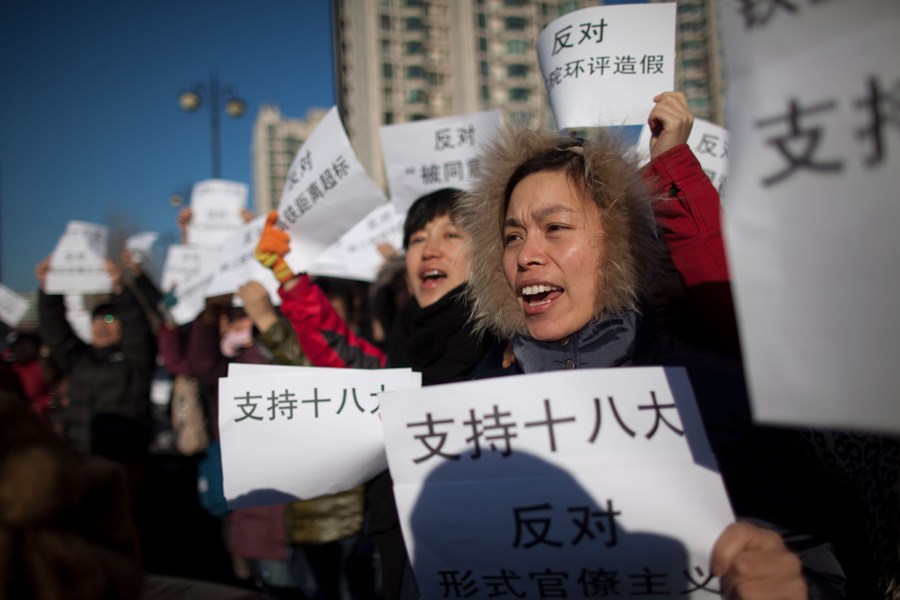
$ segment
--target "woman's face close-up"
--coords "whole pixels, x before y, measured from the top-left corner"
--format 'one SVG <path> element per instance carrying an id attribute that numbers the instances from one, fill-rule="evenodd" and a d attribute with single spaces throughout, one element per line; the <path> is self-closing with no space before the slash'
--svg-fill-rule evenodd
<path id="1" fill-rule="evenodd" d="M 518 183 L 511 194 L 503 229 L 504 250 L 503 265 L 506 278 L 521 306 L 529 334 L 538 341 L 559 341 L 580 329 L 593 319 L 599 295 L 600 270 L 604 233 L 598 209 L 594 203 L 583 198 L 564 172 L 542 171 L 527 176 Z"/>
<path id="2" fill-rule="evenodd" d="M 409 240 L 406 256 L 407 277 L 410 288 L 420 307 L 424 308 L 438 301 L 446 294 L 468 280 L 468 251 L 465 233 L 459 225 L 452 221 L 450 215 L 442 215 L 432 219 L 421 229 L 412 233 Z"/>

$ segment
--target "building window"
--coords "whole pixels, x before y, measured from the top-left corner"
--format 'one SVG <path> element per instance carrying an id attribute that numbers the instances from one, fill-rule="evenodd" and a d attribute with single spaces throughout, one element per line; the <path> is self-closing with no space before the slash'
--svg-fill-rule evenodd
<path id="1" fill-rule="evenodd" d="M 681 44 L 682 50 L 687 51 L 700 51 L 705 50 L 705 44 L 703 41 L 695 40 L 683 40 Z"/>
<path id="2" fill-rule="evenodd" d="M 528 76 L 529 70 L 528 65 L 520 64 L 510 64 L 507 68 L 507 73 L 508 77 L 513 78 L 523 78 Z"/>
<path id="3" fill-rule="evenodd" d="M 526 41 L 522 40 L 508 40 L 506 44 L 507 54 L 523 54 L 527 53 L 528 45 Z"/>
<path id="4" fill-rule="evenodd" d="M 405 49 L 405 53 L 408 55 L 420 55 L 425 53 L 425 48 L 422 42 L 418 41 L 410 41 L 406 42 Z"/>
<path id="5" fill-rule="evenodd" d="M 485 85 L 484 85 L 482 86 L 481 87 L 481 96 L 483 100 L 488 101 L 490 100 L 491 96 L 489 87 Z"/>
<path id="6" fill-rule="evenodd" d="M 686 69 L 701 69 L 706 67 L 706 60 L 702 58 L 690 58 L 682 60 L 682 67 Z"/>
<path id="7" fill-rule="evenodd" d="M 420 113 L 415 113 L 410 116 L 410 121 L 413 121 L 426 120 L 430 118 L 428 115 Z"/>
<path id="8" fill-rule="evenodd" d="M 518 111 L 510 111 L 508 114 L 510 122 L 514 124 L 526 126 L 529 125 L 532 117 L 531 113 L 528 111 L 516 110 Z"/>
<path id="9" fill-rule="evenodd" d="M 390 111 L 384 113 L 384 124 L 393 124 L 395 119 L 394 113 Z"/>
<path id="10" fill-rule="evenodd" d="M 404 31 L 421 31 L 425 29 L 425 26 L 421 19 L 417 17 L 408 17 L 404 19 Z"/>
<path id="11" fill-rule="evenodd" d="M 526 29 L 527 22 L 524 17 L 515 16 L 511 16 L 505 18 L 505 26 L 506 30 L 513 31 L 518 31 Z"/>
<path id="12" fill-rule="evenodd" d="M 383 66 L 383 79 L 392 79 L 394 74 L 393 65 L 389 63 L 383 63 L 382 68 Z"/>
<path id="13" fill-rule="evenodd" d="M 559 9 L 561 15 L 563 15 L 573 11 L 579 8 L 579 4 L 578 0 L 567 0 L 562 2 Z"/>
<path id="14" fill-rule="evenodd" d="M 418 7 L 423 5 L 423 0 L 405 0 L 405 6 L 408 7 Z"/>
<path id="15" fill-rule="evenodd" d="M 487 24 L 487 19 L 485 14 L 483 13 L 478 13 L 477 16 L 477 24 L 479 28 L 486 28 Z"/>
<path id="16" fill-rule="evenodd" d="M 391 26 L 391 19 L 390 15 L 384 14 L 380 14 L 381 29 L 384 31 L 391 31 L 392 27 Z"/>
<path id="17" fill-rule="evenodd" d="M 409 89 L 406 93 L 406 103 L 411 104 L 425 102 L 427 98 L 426 94 L 423 90 L 419 89 Z"/>
<path id="18" fill-rule="evenodd" d="M 381 48 L 381 53 L 384 55 L 389 55 L 391 52 L 391 41 L 383 38 L 380 42 Z"/>
<path id="19" fill-rule="evenodd" d="M 507 7 L 523 7 L 525 4 L 525 0 L 504 0 L 504 6 Z"/>
<path id="20" fill-rule="evenodd" d="M 485 77 L 489 76 L 489 65 L 487 61 L 481 61 L 480 64 L 480 74 Z"/>
<path id="21" fill-rule="evenodd" d="M 523 102 L 528 100 L 530 96 L 530 90 L 526 88 L 511 88 L 508 92 L 508 100 L 515 102 Z"/>
<path id="22" fill-rule="evenodd" d="M 386 104 L 393 104 L 393 89 L 389 87 L 385 87 L 387 88 L 383 88 L 383 102 Z"/>
<path id="23" fill-rule="evenodd" d="M 425 69 L 420 65 L 411 65 L 406 68 L 406 79 L 425 79 L 427 76 Z"/>
<path id="24" fill-rule="evenodd" d="M 488 42 L 486 38 L 482 37 L 480 37 L 478 41 L 479 43 L 479 50 L 482 52 L 487 52 L 488 50 Z"/>

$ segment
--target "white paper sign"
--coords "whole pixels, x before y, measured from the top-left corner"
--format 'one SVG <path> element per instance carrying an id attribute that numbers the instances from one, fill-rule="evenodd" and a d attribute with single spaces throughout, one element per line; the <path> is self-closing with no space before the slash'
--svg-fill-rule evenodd
<path id="1" fill-rule="evenodd" d="M 377 246 L 387 244 L 398 252 L 402 247 L 403 227 L 406 216 L 398 213 L 391 202 L 377 208 L 349 231 L 334 245 L 316 259 L 308 270 L 309 274 L 374 282 L 385 259 Z"/>
<path id="2" fill-rule="evenodd" d="M 829 45 L 831 41 L 855 30 L 896 16 L 897 3 L 883 0 L 803 0 L 753 2 L 730 0 L 719 4 L 729 79 L 744 77 L 757 69 L 780 63 L 784 57 L 808 51 L 818 45 Z M 808 74 L 803 73 L 798 79 L 805 81 Z"/>
<path id="3" fill-rule="evenodd" d="M 215 249 L 180 245 L 171 245 L 168 250 L 162 277 L 161 289 L 165 292 L 174 291 L 177 303 L 171 310 L 172 316 L 177 324 L 184 324 L 193 320 L 205 307 L 206 289 L 214 277 L 219 251 Z"/>
<path id="4" fill-rule="evenodd" d="M 372 370 L 285 367 L 260 375 L 230 375 L 219 380 L 219 428 L 221 437 L 224 493 L 230 507 L 262 505 L 311 498 L 348 489 L 367 481 L 386 468 L 379 410 L 382 392 L 408 389 L 418 381 L 410 369 L 384 369 Z"/>
<path id="5" fill-rule="evenodd" d="M 653 97 L 662 92 L 674 90 L 676 3 L 603 6 L 587 8 L 569 13 L 552 22 L 540 33 L 537 43 L 538 59 L 556 122 L 559 129 L 601 126 L 642 124 L 653 107 Z"/>
<path id="6" fill-rule="evenodd" d="M 83 341 L 88 344 L 92 343 L 91 313 L 85 303 L 84 295 L 79 294 L 64 294 L 64 302 L 66 309 L 66 318 L 76 336 Z"/>
<path id="7" fill-rule="evenodd" d="M 79 221 L 69 221 L 65 232 L 58 242 L 50 258 L 50 269 L 45 280 L 45 292 L 51 294 L 76 293 L 109 293 L 112 289 L 112 284 L 104 266 L 107 250 L 108 227 L 102 225 Z"/>
<path id="8" fill-rule="evenodd" d="M 159 238 L 159 234 L 155 232 L 143 232 L 133 235 L 126 239 L 125 246 L 131 253 L 135 255 L 135 259 L 141 262 L 145 261 L 151 258 L 151 250 L 153 246 Z"/>
<path id="9" fill-rule="evenodd" d="M 206 298 L 235 293 L 240 286 L 252 280 L 256 281 L 265 287 L 274 306 L 280 304 L 278 292 L 279 283 L 270 270 L 260 264 L 254 254 L 266 220 L 266 214 L 256 218 L 226 240 L 216 259 L 215 275 L 205 291 Z M 235 296 L 235 304 L 240 301 Z"/>
<path id="10" fill-rule="evenodd" d="M 471 114 L 382 126 L 380 132 L 385 168 L 393 202 L 398 213 L 405 215 L 409 207 L 418 197 L 442 188 L 469 189 L 478 174 L 478 162 L 477 155 L 483 145 L 490 141 L 500 127 L 500 113 L 497 109 Z"/>
<path id="11" fill-rule="evenodd" d="M 655 593 L 704 598 L 719 585 L 709 575 L 709 554 L 719 534 L 734 518 L 683 369 L 636 368 L 559 372 L 428 387 L 414 393 L 401 392 L 384 396 L 382 409 L 388 458 L 403 531 L 416 579 L 425 598 L 442 598 L 457 585 L 473 597 L 488 597 L 502 588 L 521 597 L 541 597 L 542 580 L 560 590 L 559 597 L 591 597 L 598 568 L 619 573 L 624 593 L 636 594 L 647 583 L 646 572 L 658 573 Z M 518 577 L 502 582 L 513 570 Z"/>
<path id="12" fill-rule="evenodd" d="M 306 271 L 310 264 L 352 227 L 373 210 L 388 200 L 368 175 L 354 153 L 339 117 L 337 108 L 333 107 L 322 120 L 298 152 L 291 166 L 278 208 L 279 226 L 291 235 L 291 249 L 285 260 L 294 273 Z"/>
<path id="13" fill-rule="evenodd" d="M 896 391 L 900 385 L 900 321 L 896 317 L 896 286 L 900 278 L 900 250 L 896 226 L 900 221 L 900 144 L 895 117 L 898 94 L 897 58 L 900 54 L 900 4 L 891 3 L 893 18 L 884 17 L 876 23 L 850 30 L 840 21 L 841 36 L 830 37 L 809 30 L 807 18 L 818 24 L 821 9 L 837 18 L 827 3 L 806 5 L 791 18 L 796 30 L 781 22 L 777 28 L 783 36 L 792 31 L 794 52 L 731 82 L 728 110 L 733 141 L 726 232 L 745 358 L 756 419 L 766 422 L 900 431 Z M 769 35 L 761 35 L 750 45 L 739 45 L 740 51 L 768 55 Z"/>
<path id="14" fill-rule="evenodd" d="M 702 168 L 718 191 L 724 205 L 724 193 L 726 188 L 729 145 L 730 144 L 728 131 L 711 122 L 695 118 L 687 143 L 700 163 Z M 652 134 L 646 122 L 641 131 L 636 147 L 639 154 L 642 158 L 642 164 L 646 164 L 649 160 L 649 146 Z"/>
<path id="15" fill-rule="evenodd" d="M 2 284 L 0 284 L 0 320 L 11 327 L 15 327 L 19 325 L 27 312 L 29 305 L 28 300 Z"/>
<path id="16" fill-rule="evenodd" d="M 190 245 L 218 248 L 245 224 L 242 213 L 247 204 L 248 185 L 238 182 L 216 179 L 212 179 L 199 182 L 193 186 L 190 200 L 192 216 L 188 225 L 187 240 Z"/>

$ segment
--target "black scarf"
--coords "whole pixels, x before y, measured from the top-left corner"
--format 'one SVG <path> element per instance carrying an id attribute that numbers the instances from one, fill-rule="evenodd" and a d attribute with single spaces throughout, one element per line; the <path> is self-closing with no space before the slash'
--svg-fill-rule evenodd
<path id="1" fill-rule="evenodd" d="M 429 385 L 468 380 L 475 368 L 497 341 L 490 335 L 480 339 L 472 333 L 467 323 L 470 307 L 463 299 L 466 284 L 462 284 L 428 307 L 421 308 L 413 297 L 398 316 L 389 342 L 388 365 L 392 367 L 409 367 L 423 374 L 423 385 Z"/>

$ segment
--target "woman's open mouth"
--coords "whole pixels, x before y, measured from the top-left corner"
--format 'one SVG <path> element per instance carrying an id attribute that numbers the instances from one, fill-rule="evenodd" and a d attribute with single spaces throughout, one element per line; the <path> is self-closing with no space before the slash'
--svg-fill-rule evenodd
<path id="1" fill-rule="evenodd" d="M 446 273 L 437 269 L 432 269 L 422 272 L 420 275 L 420 280 L 423 287 L 433 287 L 437 285 L 447 277 Z"/>
<path id="2" fill-rule="evenodd" d="M 527 306 L 536 307 L 547 304 L 563 293 L 562 288 L 541 284 L 536 285 L 529 285 L 522 288 L 521 293 L 523 301 Z"/>

